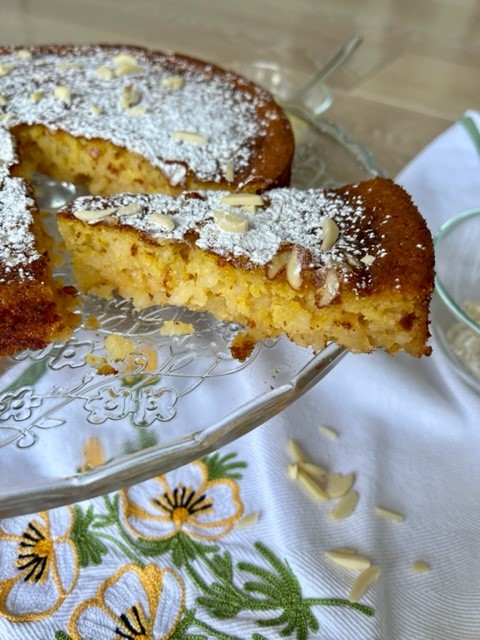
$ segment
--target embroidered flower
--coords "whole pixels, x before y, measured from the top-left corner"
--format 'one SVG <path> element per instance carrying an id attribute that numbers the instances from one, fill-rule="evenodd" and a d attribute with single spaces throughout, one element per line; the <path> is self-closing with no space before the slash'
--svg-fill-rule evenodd
<path id="1" fill-rule="evenodd" d="M 208 469 L 203 462 L 198 461 L 121 491 L 123 518 L 126 526 L 134 536 L 139 536 L 144 539 L 157 540 L 170 538 L 181 531 L 194 539 L 214 540 L 228 534 L 243 514 L 243 505 L 239 496 L 239 487 L 233 480 L 225 478 L 208 481 Z"/>
<path id="2" fill-rule="evenodd" d="M 143 569 L 135 565 L 125 565 L 114 575 L 101 584 L 95 597 L 80 604 L 74 612 L 70 620 L 68 630 L 72 640 L 82 640 L 88 638 L 98 638 L 104 640 L 160 640 L 170 638 L 179 622 L 185 606 L 185 590 L 183 582 L 179 575 L 169 569 L 161 569 L 152 563 Z"/>
<path id="3" fill-rule="evenodd" d="M 66 596 L 73 590 L 78 578 L 78 560 L 76 547 L 70 537 L 73 524 L 72 509 L 64 508 L 0 521 L 0 615 L 12 621 L 36 620 L 48 616 L 59 608 Z"/>

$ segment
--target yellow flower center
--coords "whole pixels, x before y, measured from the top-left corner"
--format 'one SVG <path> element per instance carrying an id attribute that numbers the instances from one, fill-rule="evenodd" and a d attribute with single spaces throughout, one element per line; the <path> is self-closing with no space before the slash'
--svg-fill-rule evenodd
<path id="1" fill-rule="evenodd" d="M 39 557 L 49 557 L 52 552 L 53 546 L 51 541 L 47 539 L 42 539 L 35 544 L 34 551 Z"/>
<path id="2" fill-rule="evenodd" d="M 178 507 L 173 510 L 171 517 L 173 521 L 176 525 L 181 525 L 188 521 L 190 514 L 187 508 L 183 507 Z"/>

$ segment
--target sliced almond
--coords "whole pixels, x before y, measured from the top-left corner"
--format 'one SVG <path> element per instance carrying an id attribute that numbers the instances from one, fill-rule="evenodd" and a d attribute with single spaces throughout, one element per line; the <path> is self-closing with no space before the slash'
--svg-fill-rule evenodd
<path id="1" fill-rule="evenodd" d="M 30 59 L 32 58 L 32 54 L 29 50 L 25 49 L 19 49 L 21 50 L 17 50 L 16 54 L 19 58 L 24 59 Z"/>
<path id="2" fill-rule="evenodd" d="M 128 109 L 135 105 L 139 103 L 141 99 L 141 93 L 135 88 L 129 85 L 124 87 L 120 100 L 120 104 L 122 108 Z"/>
<path id="3" fill-rule="evenodd" d="M 306 462 L 307 458 L 305 454 L 301 448 L 295 440 L 289 438 L 288 443 L 288 449 L 291 456 L 294 462 Z"/>
<path id="4" fill-rule="evenodd" d="M 320 425 L 319 428 L 321 432 L 329 438 L 333 440 L 338 438 L 339 435 L 337 431 L 330 427 L 326 425 Z"/>
<path id="5" fill-rule="evenodd" d="M 91 114 L 97 116 L 101 115 L 102 113 L 102 109 L 98 106 L 94 104 L 91 104 L 89 108 Z"/>
<path id="6" fill-rule="evenodd" d="M 60 85 L 56 87 L 55 87 L 53 92 L 55 97 L 62 102 L 66 103 L 70 103 L 71 101 L 71 92 L 69 88 L 65 86 Z"/>
<path id="7" fill-rule="evenodd" d="M 358 602 L 363 596 L 371 585 L 377 580 L 381 573 L 381 568 L 377 565 L 371 565 L 360 574 L 355 581 L 351 589 L 348 599 L 352 602 Z"/>
<path id="8" fill-rule="evenodd" d="M 374 511 L 376 515 L 390 521 L 400 523 L 404 522 L 405 518 L 402 514 L 387 508 L 380 506 L 375 506 Z"/>
<path id="9" fill-rule="evenodd" d="M 234 166 L 232 161 L 228 161 L 226 164 L 225 169 L 225 179 L 229 182 L 233 182 L 234 180 Z"/>
<path id="10" fill-rule="evenodd" d="M 143 72 L 144 68 L 138 65 L 134 64 L 127 64 L 129 63 L 117 66 L 114 72 L 115 76 L 119 77 L 129 75 L 136 75 Z"/>
<path id="11" fill-rule="evenodd" d="M 300 461 L 298 464 L 312 477 L 321 483 L 322 487 L 326 487 L 328 472 L 325 468 L 318 464 L 306 461 Z"/>
<path id="12" fill-rule="evenodd" d="M 323 502 L 328 500 L 328 496 L 324 490 L 318 482 L 311 476 L 299 465 L 297 479 L 307 490 L 312 496 L 318 500 Z"/>
<path id="13" fill-rule="evenodd" d="M 337 274 L 335 270 L 332 269 L 327 272 L 323 286 L 318 289 L 316 293 L 316 303 L 318 307 L 326 306 L 332 302 L 336 297 L 339 291 L 340 283 Z"/>
<path id="14" fill-rule="evenodd" d="M 333 247 L 337 240 L 340 232 L 337 224 L 331 217 L 325 217 L 322 223 L 322 238 L 321 251 L 328 251 Z"/>
<path id="15" fill-rule="evenodd" d="M 44 96 L 44 92 L 40 91 L 35 91 L 30 94 L 30 98 L 32 102 L 36 103 L 40 102 L 43 98 Z"/>
<path id="16" fill-rule="evenodd" d="M 238 234 L 247 232 L 249 226 L 248 221 L 245 217 L 235 213 L 218 210 L 213 212 L 213 217 L 216 224 L 223 232 Z"/>
<path id="17" fill-rule="evenodd" d="M 185 81 L 183 77 L 179 75 L 172 75 L 162 79 L 162 85 L 174 91 L 179 90 L 184 86 Z"/>
<path id="18" fill-rule="evenodd" d="M 372 265 L 375 260 L 375 256 L 373 256 L 368 254 L 366 255 L 360 259 L 361 262 L 367 266 L 368 266 Z"/>
<path id="19" fill-rule="evenodd" d="M 327 485 L 326 490 L 329 497 L 333 499 L 340 498 L 347 494 L 353 486 L 355 478 L 353 473 L 349 473 L 344 475 L 338 474 L 327 475 Z"/>
<path id="20" fill-rule="evenodd" d="M 345 258 L 348 264 L 353 267 L 358 268 L 361 266 L 361 262 L 356 257 L 349 253 L 345 253 Z"/>
<path id="21" fill-rule="evenodd" d="M 90 223 L 92 224 L 99 221 L 104 219 L 116 212 L 116 208 L 108 208 L 101 210 L 83 210 L 73 211 L 73 215 L 78 219 L 84 222 Z"/>
<path id="22" fill-rule="evenodd" d="M 275 255 L 268 266 L 267 271 L 267 278 L 271 279 L 275 278 L 286 266 L 290 258 L 291 250 L 286 250 L 288 251 L 283 251 Z"/>
<path id="23" fill-rule="evenodd" d="M 416 561 L 411 564 L 411 570 L 416 573 L 424 573 L 430 571 L 430 566 L 427 562 L 419 560 Z"/>
<path id="24" fill-rule="evenodd" d="M 12 118 L 12 113 L 8 112 L 7 113 L 1 114 L 0 115 L 0 121 L 7 121 Z"/>
<path id="25" fill-rule="evenodd" d="M 121 207 L 117 209 L 117 215 L 123 217 L 136 215 L 140 214 L 143 210 L 142 206 L 138 203 L 132 202 L 128 204 Z"/>
<path id="26" fill-rule="evenodd" d="M 291 287 L 296 290 L 300 289 L 302 282 L 302 278 L 301 274 L 302 268 L 302 264 L 300 258 L 299 251 L 297 247 L 293 247 L 288 260 L 286 267 L 286 274 L 287 280 Z"/>
<path id="27" fill-rule="evenodd" d="M 13 68 L 13 65 L 5 64 L 0 64 L 0 77 L 3 76 L 5 76 L 9 74 Z"/>
<path id="28" fill-rule="evenodd" d="M 259 512 L 253 512 L 248 514 L 247 514 L 236 523 L 236 529 L 243 530 L 251 527 L 257 524 L 260 515 Z"/>
<path id="29" fill-rule="evenodd" d="M 113 60 L 114 65 L 118 66 L 125 65 L 136 65 L 137 63 L 137 58 L 130 54 L 124 53 L 123 53 L 115 55 L 112 60 Z"/>
<path id="30" fill-rule="evenodd" d="M 169 215 L 160 213 L 152 213 L 149 218 L 149 221 L 153 223 L 164 231 L 169 232 L 173 231 L 175 227 L 175 222 L 173 218 Z"/>
<path id="31" fill-rule="evenodd" d="M 57 69 L 61 71 L 71 69 L 81 69 L 83 66 L 81 62 L 79 61 L 70 61 L 66 62 L 61 62 L 57 64 Z"/>
<path id="32" fill-rule="evenodd" d="M 220 199 L 219 204 L 223 204 L 231 206 L 243 206 L 247 205 L 252 206 L 262 206 L 265 204 L 263 199 L 261 195 L 250 193 L 233 193 L 224 196 Z"/>
<path id="33" fill-rule="evenodd" d="M 187 131 L 174 131 L 171 136 L 176 140 L 183 142 L 191 143 L 200 145 L 208 143 L 208 138 L 204 135 L 199 133 Z"/>
<path id="34" fill-rule="evenodd" d="M 103 65 L 100 65 L 102 66 L 97 67 L 96 71 L 99 76 L 104 79 L 110 79 L 114 77 L 114 73 L 113 70 Z"/>
<path id="35" fill-rule="evenodd" d="M 6 106 L 8 103 L 8 101 L 6 97 L 2 95 L 0 95 L 0 106 Z"/>
<path id="36" fill-rule="evenodd" d="M 325 552 L 326 557 L 335 563 L 348 569 L 362 571 L 371 566 L 371 562 L 366 556 L 349 551 L 345 551 L 341 549 L 333 549 Z"/>
<path id="37" fill-rule="evenodd" d="M 348 517 L 352 514 L 356 507 L 358 502 L 359 494 L 354 490 L 352 489 L 345 494 L 345 495 L 341 497 L 337 504 L 334 506 L 329 515 L 329 518 L 333 520 L 342 520 Z"/>
<path id="38" fill-rule="evenodd" d="M 294 462 L 296 463 L 289 464 L 287 468 L 288 477 L 289 476 L 292 480 L 296 480 L 298 476 L 298 467 L 299 469 L 298 463 Z"/>
<path id="39" fill-rule="evenodd" d="M 135 106 L 134 107 L 128 108 L 127 111 L 130 115 L 137 116 L 139 116 L 144 115 L 147 111 L 146 107 Z"/>

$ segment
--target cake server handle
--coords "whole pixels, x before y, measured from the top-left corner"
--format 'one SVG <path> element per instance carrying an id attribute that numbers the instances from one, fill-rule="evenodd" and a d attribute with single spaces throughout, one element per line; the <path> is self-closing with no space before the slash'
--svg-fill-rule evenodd
<path id="1" fill-rule="evenodd" d="M 350 37 L 336 54 L 301 88 L 293 96 L 290 101 L 299 103 L 303 103 L 308 94 L 319 84 L 323 82 L 353 54 L 363 41 L 363 37 L 357 34 Z"/>

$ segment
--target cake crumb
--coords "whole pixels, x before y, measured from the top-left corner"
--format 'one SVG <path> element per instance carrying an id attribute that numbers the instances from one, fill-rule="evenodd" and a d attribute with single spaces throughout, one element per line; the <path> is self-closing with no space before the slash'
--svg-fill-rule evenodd
<path id="1" fill-rule="evenodd" d="M 174 336 L 189 335 L 194 333 L 194 328 L 192 324 L 180 321 L 166 320 L 163 324 L 160 330 L 160 335 L 165 336 Z"/>
<path id="2" fill-rule="evenodd" d="M 125 360 L 127 356 L 135 351 L 135 344 L 130 340 L 120 335 L 112 334 L 105 339 L 105 349 L 110 359 L 117 362 Z"/>

